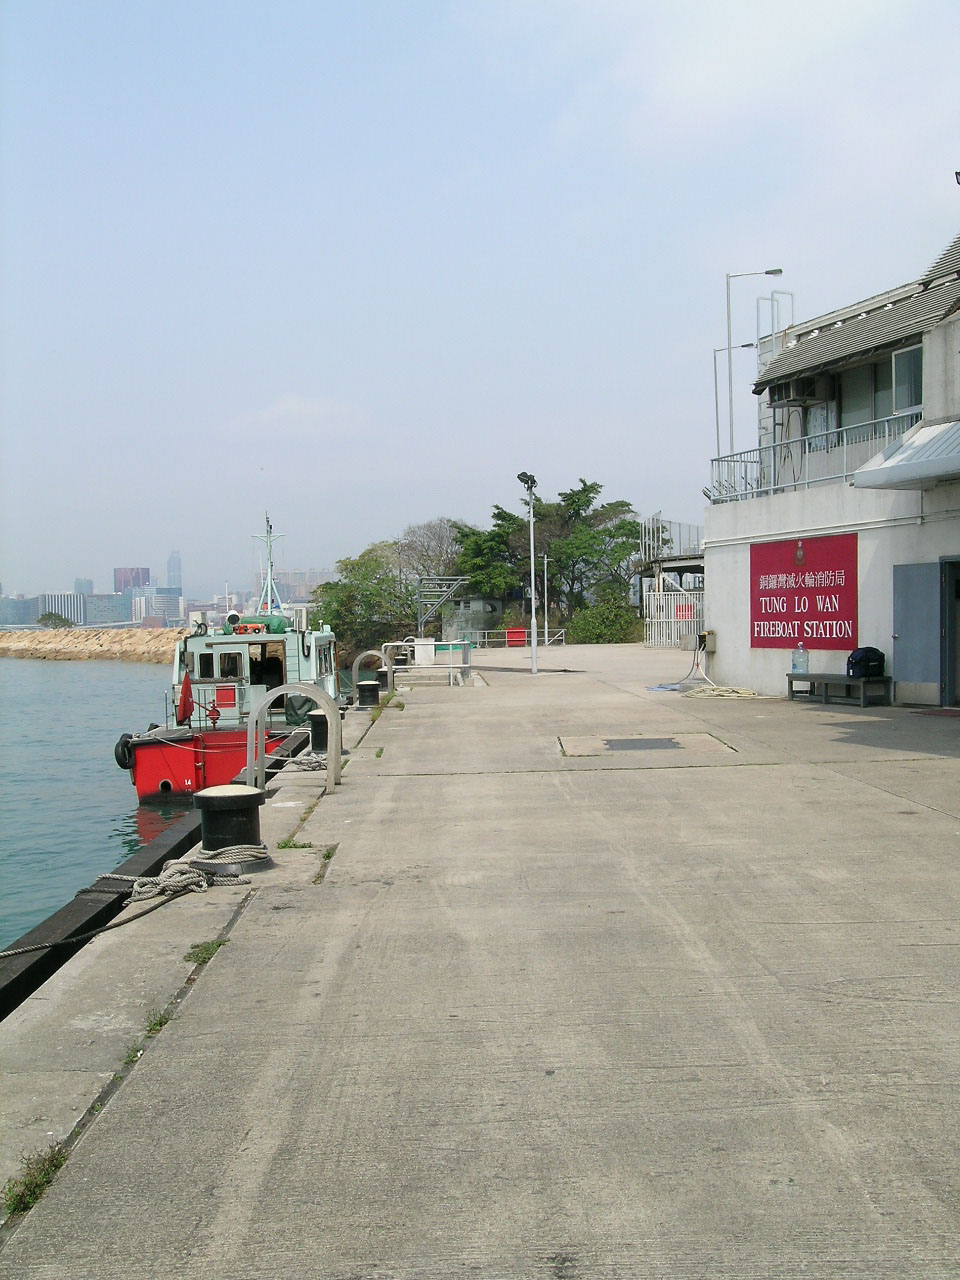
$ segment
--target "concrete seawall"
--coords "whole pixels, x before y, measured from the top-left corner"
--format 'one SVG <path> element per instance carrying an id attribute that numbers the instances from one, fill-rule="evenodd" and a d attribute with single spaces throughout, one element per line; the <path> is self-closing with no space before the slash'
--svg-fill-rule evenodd
<path id="1" fill-rule="evenodd" d="M 186 633 L 170 629 L 97 630 L 77 627 L 0 633 L 0 657 L 48 660 L 112 660 L 164 664 L 172 661 L 176 647 Z"/>

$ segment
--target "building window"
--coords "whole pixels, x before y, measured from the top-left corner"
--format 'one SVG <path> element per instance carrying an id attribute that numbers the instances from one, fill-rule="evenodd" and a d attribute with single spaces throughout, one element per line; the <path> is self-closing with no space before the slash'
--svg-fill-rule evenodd
<path id="1" fill-rule="evenodd" d="M 895 353 L 870 364 L 858 366 L 842 371 L 839 377 L 840 425 L 846 427 L 882 420 L 897 414 L 920 409 L 922 405 L 922 346 L 915 346 Z"/>
<path id="2" fill-rule="evenodd" d="M 844 428 L 872 421 L 874 417 L 873 391 L 874 387 L 874 365 L 863 365 L 843 371 L 840 376 L 840 426 Z"/>
<path id="3" fill-rule="evenodd" d="M 920 408 L 922 404 L 922 347 L 918 346 L 893 354 L 893 381 L 895 412 L 901 412 Z"/>

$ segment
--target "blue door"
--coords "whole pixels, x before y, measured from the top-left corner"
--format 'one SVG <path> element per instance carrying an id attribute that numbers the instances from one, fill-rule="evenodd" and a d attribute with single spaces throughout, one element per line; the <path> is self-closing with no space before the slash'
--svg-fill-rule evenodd
<path id="1" fill-rule="evenodd" d="M 941 673 L 940 666 L 941 644 L 941 567 L 939 562 L 893 566 L 893 632 L 892 675 L 898 686 L 898 700 L 939 704 L 941 700 Z M 900 686 L 927 686 L 922 689 L 908 687 L 901 690 Z"/>

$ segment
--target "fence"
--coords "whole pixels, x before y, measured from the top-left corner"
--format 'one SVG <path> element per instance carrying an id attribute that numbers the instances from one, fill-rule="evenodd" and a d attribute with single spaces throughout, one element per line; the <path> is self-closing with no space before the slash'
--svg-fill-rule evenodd
<path id="1" fill-rule="evenodd" d="M 531 634 L 529 629 L 519 628 L 509 628 L 496 630 L 462 630 L 457 633 L 459 641 L 468 641 L 478 648 L 497 647 L 522 647 L 530 645 Z M 538 644 L 557 645 L 565 645 L 565 629 L 550 630 L 548 639 L 544 640 L 543 634 L 538 626 L 537 632 Z"/>
<path id="2" fill-rule="evenodd" d="M 896 440 L 920 420 L 921 411 L 913 411 L 842 428 L 780 440 L 772 444 L 713 459 L 710 496 L 712 502 L 739 501 L 770 493 L 802 489 L 818 484 L 851 479 L 857 469 Z"/>
<path id="3" fill-rule="evenodd" d="M 660 592 L 650 591 L 644 596 L 644 646 L 660 648 L 679 647 L 683 636 L 700 634 L 704 629 L 703 602 L 704 592 L 674 589 Z"/>

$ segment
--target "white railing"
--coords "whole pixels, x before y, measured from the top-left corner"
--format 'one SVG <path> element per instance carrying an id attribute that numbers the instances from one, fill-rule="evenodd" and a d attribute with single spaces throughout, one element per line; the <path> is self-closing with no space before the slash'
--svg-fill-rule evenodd
<path id="1" fill-rule="evenodd" d="M 715 503 L 748 499 L 772 493 L 808 488 L 812 485 L 849 480 L 858 468 L 901 436 L 919 421 L 922 410 L 914 410 L 902 414 L 775 443 L 713 459 L 709 498 Z"/>
<path id="2" fill-rule="evenodd" d="M 683 636 L 700 634 L 704 630 L 703 609 L 704 591 L 689 591 L 677 589 L 661 592 L 650 591 L 644 597 L 644 645 L 650 647 L 679 647 Z"/>
<path id="3" fill-rule="evenodd" d="M 529 629 L 520 627 L 494 630 L 459 630 L 458 635 L 459 641 L 467 641 L 479 648 L 494 647 L 526 647 L 530 645 L 531 633 Z M 548 637 L 545 641 L 540 627 L 537 628 L 538 644 L 557 645 L 565 645 L 565 629 L 550 629 Z"/>
<path id="4" fill-rule="evenodd" d="M 656 514 L 641 521 L 641 538 L 640 555 L 645 562 L 650 563 L 674 556 L 702 555 L 704 533 L 703 526 L 663 519 L 660 514 Z"/>

